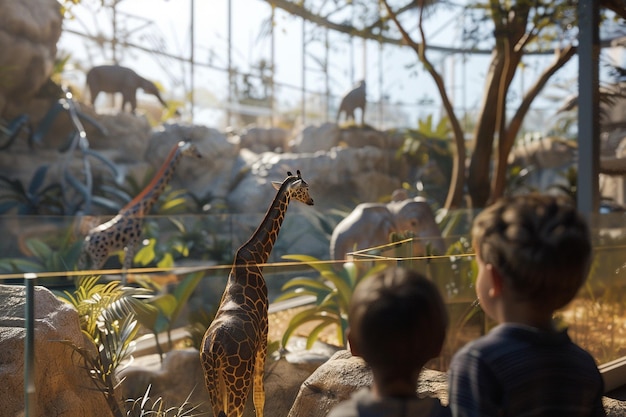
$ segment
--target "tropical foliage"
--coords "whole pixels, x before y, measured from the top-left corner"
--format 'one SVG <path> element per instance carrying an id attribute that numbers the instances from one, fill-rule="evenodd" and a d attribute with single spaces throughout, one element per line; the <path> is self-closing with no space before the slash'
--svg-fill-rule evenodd
<path id="1" fill-rule="evenodd" d="M 135 297 L 146 294 L 144 290 L 122 287 L 117 281 L 104 284 L 98 282 L 99 277 L 92 276 L 81 278 L 74 293 L 65 292 L 62 299 L 72 305 L 78 312 L 82 331 L 86 339 L 92 346 L 83 347 L 77 346 L 70 342 L 65 341 L 83 360 L 87 371 L 95 386 L 104 396 L 114 416 L 119 417 L 124 416 L 123 407 L 116 396 L 115 389 L 117 385 L 115 373 L 131 355 L 133 348 L 133 342 L 139 329 L 134 312 L 145 310 L 144 303 Z"/>
<path id="2" fill-rule="evenodd" d="M 126 401 L 127 412 L 114 393 L 118 383 L 116 373 L 128 364 L 134 347 L 134 340 L 138 334 L 141 324 L 155 333 L 171 329 L 171 325 L 177 317 L 202 276 L 201 272 L 186 276 L 177 287 L 173 295 L 154 296 L 153 288 L 124 287 L 117 281 L 103 283 L 98 276 L 82 277 L 77 282 L 76 290 L 72 292 L 65 291 L 61 297 L 78 311 L 82 331 L 87 341 L 94 346 L 81 347 L 67 341 L 62 342 L 73 348 L 83 360 L 87 371 L 97 389 L 104 395 L 114 416 L 155 416 L 162 417 L 191 416 L 198 407 L 189 403 L 189 397 L 181 406 L 166 408 L 161 398 L 152 400 L 149 395 L 150 386 L 142 398 Z M 157 340 L 157 348 L 161 351 Z"/>
<path id="3" fill-rule="evenodd" d="M 330 326 L 335 325 L 337 330 L 337 339 L 342 346 L 346 346 L 346 332 L 348 325 L 348 312 L 350 300 L 355 286 L 363 279 L 385 268 L 384 264 L 375 265 L 364 272 L 360 271 L 354 263 L 348 262 L 342 265 L 341 269 L 335 269 L 332 265 L 311 256 L 303 255 L 286 255 L 282 258 L 303 262 L 316 271 L 318 275 L 314 277 L 301 276 L 293 278 L 283 285 L 282 289 L 283 293 L 275 301 L 279 301 L 302 296 L 315 296 L 315 304 L 296 314 L 292 317 L 282 339 L 282 347 L 286 346 L 290 338 L 299 327 L 308 323 L 314 323 L 315 327 L 307 335 L 307 349 L 311 348 L 321 332 Z"/>

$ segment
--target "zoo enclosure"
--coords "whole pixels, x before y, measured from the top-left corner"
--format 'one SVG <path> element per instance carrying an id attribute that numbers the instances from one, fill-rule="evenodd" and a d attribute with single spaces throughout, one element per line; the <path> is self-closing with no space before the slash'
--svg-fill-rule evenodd
<path id="1" fill-rule="evenodd" d="M 171 97 L 179 97 L 185 104 L 184 116 L 192 121 L 225 126 L 241 127 L 253 122 L 268 126 L 303 125 L 335 120 L 340 97 L 360 79 L 366 79 L 368 88 L 367 123 L 380 129 L 417 126 L 417 120 L 431 114 L 441 116 L 437 93 L 428 76 L 421 73 L 414 52 L 398 45 L 363 39 L 322 27 L 273 7 L 265 0 L 215 0 L 209 13 L 217 15 L 225 24 L 207 35 L 202 23 L 208 12 L 202 3 L 178 1 L 176 13 L 188 17 L 181 20 L 184 30 L 178 32 L 188 46 L 176 48 L 165 32 L 170 22 L 159 21 L 157 15 L 150 17 L 151 10 L 143 10 L 142 18 L 123 8 L 131 4 L 130 0 L 106 2 L 102 11 L 99 2 L 84 0 L 80 6 L 87 15 L 99 12 L 107 17 L 91 25 L 86 21 L 94 16 L 80 16 L 66 23 L 59 47 L 81 43 L 83 47 L 71 50 L 82 67 L 82 71 L 67 71 L 67 77 L 82 86 L 82 73 L 92 66 L 107 62 L 118 62 L 163 83 Z M 468 72 L 475 72 L 475 64 L 485 59 L 491 51 L 469 51 L 460 47 L 431 45 L 429 54 L 446 79 L 453 102 L 459 114 L 469 114 L 462 120 L 468 124 L 476 104 L 476 83 L 468 81 Z M 442 20 L 431 22 L 432 37 L 439 40 L 452 24 L 458 31 L 465 24 L 461 7 L 457 7 Z M 543 106 L 537 106 L 528 117 L 533 126 L 546 126 L 550 117 Z M 252 20 L 238 12 L 245 6 L 256 18 Z M 457 32 L 440 42 L 456 42 Z M 520 92 L 524 87 L 523 75 L 519 85 Z M 242 33 L 255 38 L 246 40 Z M 286 61 L 284 49 L 290 51 Z M 518 90 L 515 100 L 522 98 Z"/>

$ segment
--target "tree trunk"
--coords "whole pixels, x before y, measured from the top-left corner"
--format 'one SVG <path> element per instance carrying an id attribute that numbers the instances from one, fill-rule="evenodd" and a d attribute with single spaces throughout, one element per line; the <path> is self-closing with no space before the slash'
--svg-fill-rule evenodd
<path id="1" fill-rule="evenodd" d="M 545 86 L 550 78 L 576 54 L 577 48 L 572 45 L 568 45 L 563 49 L 559 50 L 552 64 L 547 68 L 544 71 L 525 95 L 522 102 L 509 124 L 504 137 L 499 146 L 498 160 L 494 174 L 491 201 L 503 196 L 506 185 L 506 170 L 508 158 L 524 119 L 529 109 L 531 104 Z"/>
<path id="2" fill-rule="evenodd" d="M 534 36 L 525 32 L 531 7 L 527 2 L 519 2 L 509 10 L 500 9 L 500 1 L 492 0 L 490 4 L 491 16 L 495 26 L 494 32 L 496 43 L 488 75 L 486 79 L 486 89 L 479 118 L 475 132 L 475 144 L 468 175 L 468 188 L 473 208 L 484 207 L 488 202 L 492 193 L 491 170 L 491 162 L 496 132 L 498 132 L 498 156 L 496 160 L 495 172 L 502 170 L 506 175 L 506 160 L 508 156 L 507 148 L 506 109 L 506 98 L 511 83 L 524 52 L 524 47 Z"/>

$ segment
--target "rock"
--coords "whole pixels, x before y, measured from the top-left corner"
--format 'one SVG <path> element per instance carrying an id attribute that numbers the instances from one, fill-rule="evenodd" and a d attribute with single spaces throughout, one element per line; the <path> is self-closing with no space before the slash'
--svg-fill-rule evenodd
<path id="1" fill-rule="evenodd" d="M 289 143 L 289 151 L 297 153 L 310 153 L 322 150 L 329 150 L 339 144 L 340 130 L 336 123 L 332 123 L 328 122 L 321 125 L 311 125 L 304 127 L 304 129 L 297 133 L 293 139 Z"/>
<path id="2" fill-rule="evenodd" d="M 10 119 L 21 113 L 20 107 L 28 102 L 46 81 L 52 72 L 57 51 L 57 43 L 61 35 L 62 23 L 61 8 L 57 0 L 0 0 L 0 52 L 0 66 L 3 80 L 9 81 L 0 83 L 0 116 Z"/>
<path id="3" fill-rule="evenodd" d="M 193 415 L 212 415 L 211 409 L 204 382 L 203 370 L 200 361 L 199 352 L 195 349 L 172 350 L 167 354 L 161 367 L 157 355 L 151 355 L 137 359 L 132 366 L 120 371 L 118 375 L 123 381 L 121 387 L 124 398 L 136 399 L 142 397 L 150 384 L 150 397 L 153 401 L 161 397 L 165 407 L 177 407 L 186 401 L 198 406 Z M 307 368 L 292 364 L 283 359 L 275 361 L 268 358 L 266 365 L 264 381 L 265 385 L 266 400 L 264 412 L 266 416 L 283 417 L 287 415 L 301 384 L 312 373 Z M 250 394 L 243 417 L 254 417 L 255 413 Z"/>
<path id="4" fill-rule="evenodd" d="M 68 346 L 58 341 L 67 340 L 78 346 L 85 346 L 77 312 L 69 305 L 59 300 L 47 288 L 35 286 L 35 303 L 34 312 L 35 326 L 34 367 L 36 399 L 32 415 L 43 416 L 75 417 L 112 415 L 103 395 L 98 391 L 94 390 L 94 386 L 77 354 Z M 18 416 L 24 409 L 25 292 L 24 287 L 0 285 L 0 382 L 0 398 L 2 398 L 2 416 Z"/>
<path id="5" fill-rule="evenodd" d="M 291 336 L 285 348 L 287 352 L 284 356 L 286 361 L 294 365 L 308 369 L 312 373 L 320 366 L 329 360 L 337 351 L 341 350 L 341 348 L 337 346 L 317 341 L 313 345 L 310 349 L 306 349 L 307 338 L 298 336 Z"/>
<path id="6" fill-rule="evenodd" d="M 364 387 L 369 387 L 372 383 L 371 370 L 361 358 L 352 356 L 348 350 L 341 350 L 336 353 L 324 364 L 317 369 L 302 385 L 292 408 L 289 413 L 288 417 L 324 417 L 338 403 L 349 398 L 352 393 Z M 437 371 L 425 369 L 422 373 L 417 391 L 419 395 L 435 397 L 439 398 L 443 404 L 447 404 L 447 378 L 445 373 Z"/>
<path id="7" fill-rule="evenodd" d="M 269 152 L 283 152 L 287 146 L 287 139 L 288 133 L 285 129 L 277 128 L 266 128 L 268 129 L 253 126 L 249 128 L 239 136 L 239 146 L 242 148 L 249 149 L 256 153 Z"/>
<path id="8" fill-rule="evenodd" d="M 603 397 L 603 403 L 606 413 L 607 417 L 621 417 L 626 415 L 626 401 L 622 401 L 607 397 Z"/>
<path id="9" fill-rule="evenodd" d="M 333 355 L 330 359 L 316 370 L 301 386 L 295 401 L 287 417 L 325 417 L 336 404 L 348 398 L 354 391 L 371 385 L 372 381 L 371 371 L 367 365 L 362 359 L 352 356 L 348 350 L 342 350 Z"/>

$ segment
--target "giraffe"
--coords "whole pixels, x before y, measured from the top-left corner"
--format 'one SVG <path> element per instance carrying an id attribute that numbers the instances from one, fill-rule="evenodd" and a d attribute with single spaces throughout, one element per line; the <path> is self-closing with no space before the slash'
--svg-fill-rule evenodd
<path id="1" fill-rule="evenodd" d="M 149 212 L 170 181 L 177 166 L 183 156 L 202 158 L 195 145 L 186 139 L 174 145 L 163 164 L 147 186 L 132 200 L 118 212 L 116 216 L 110 220 L 91 229 L 85 237 L 78 265 L 79 271 L 88 267 L 92 269 L 100 269 L 111 254 L 123 249 L 125 253 L 123 265 L 123 270 L 126 271 L 131 268 L 136 248 L 141 239 L 143 219 Z M 123 280 L 125 284 L 125 272 L 124 272 Z"/>
<path id="2" fill-rule="evenodd" d="M 252 385 L 254 408 L 258 417 L 263 417 L 265 398 L 263 382 L 264 369 L 267 352 L 268 314 L 268 300 L 266 283 L 262 274 L 262 265 L 266 263 L 277 237 L 291 198 L 312 206 L 314 200 L 310 197 L 308 185 L 297 170 L 296 177 L 289 172 L 288 177 L 281 183 L 271 182 L 278 191 L 263 220 L 250 239 L 237 250 L 231 271 L 215 317 L 204 336 L 201 347 L 200 356 L 204 371 L 206 385 L 212 406 L 214 417 L 241 417 Z"/>

